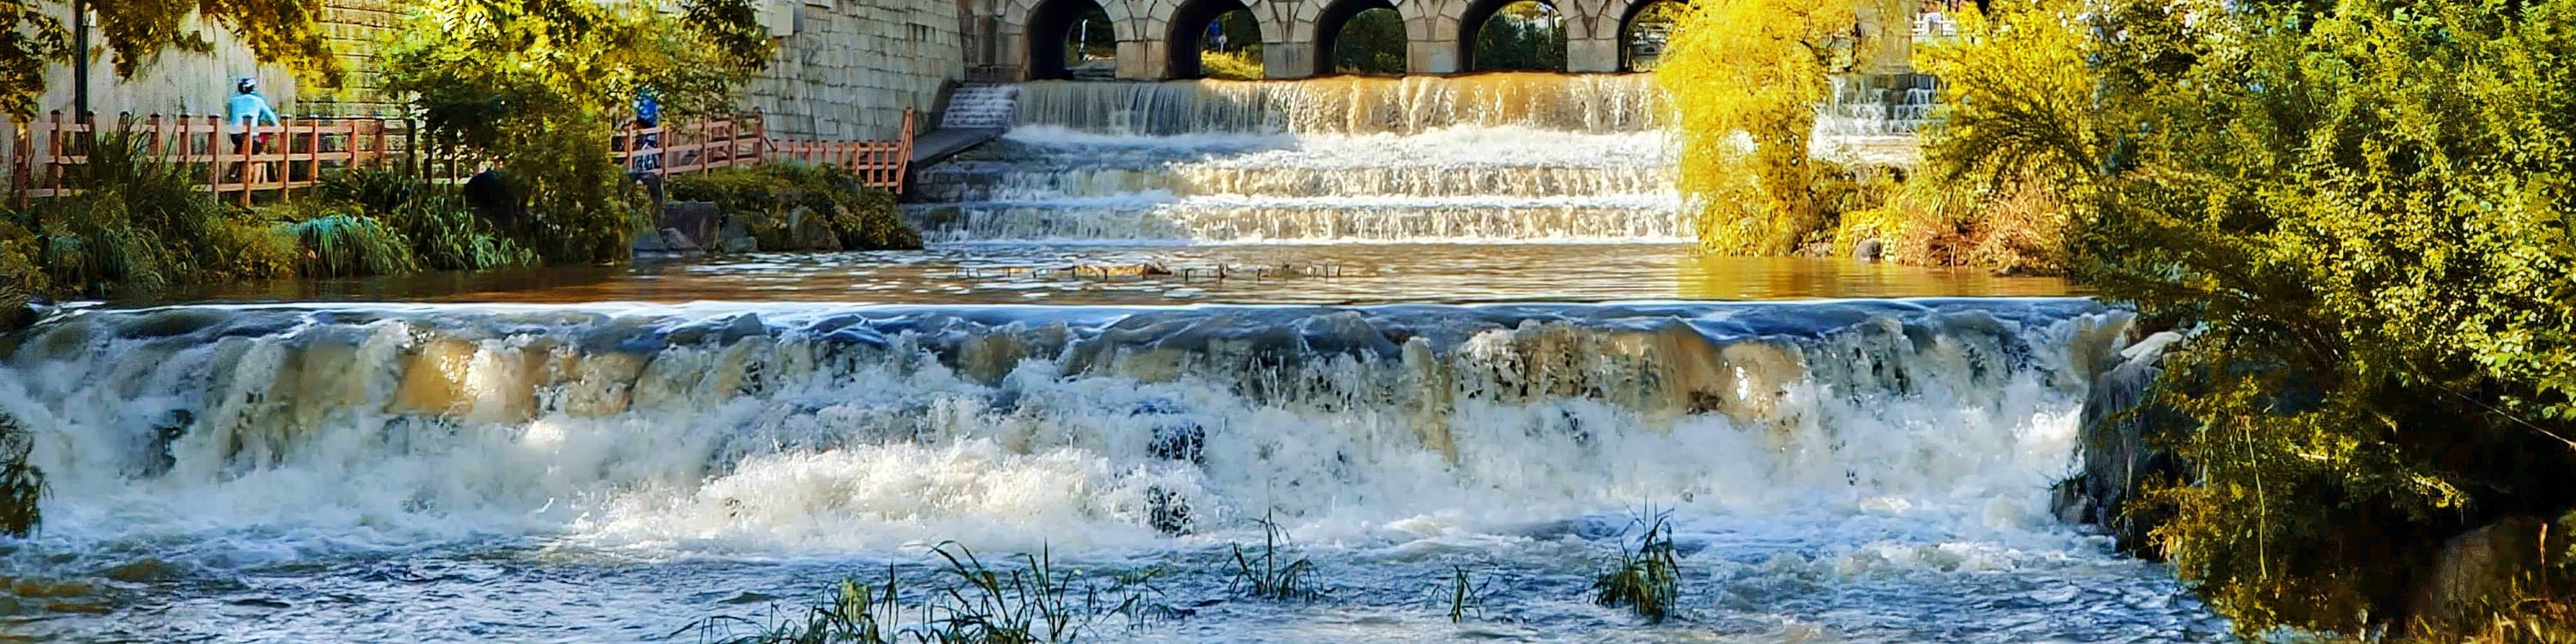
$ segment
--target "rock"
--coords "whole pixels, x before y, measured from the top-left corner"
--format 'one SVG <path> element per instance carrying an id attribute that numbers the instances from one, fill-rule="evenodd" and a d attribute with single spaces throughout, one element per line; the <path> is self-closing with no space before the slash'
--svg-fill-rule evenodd
<path id="1" fill-rule="evenodd" d="M 2439 555 L 2417 579 L 2408 612 L 2434 633 L 2457 633 L 2478 628 L 2496 605 L 2514 600 L 2517 587 L 2526 574 L 2539 570 L 2543 563 L 2542 545 L 2544 537 L 2561 542 L 2565 535 L 2546 535 L 2547 522 L 2534 517 L 2508 517 L 2446 540 Z"/>
<path id="2" fill-rule="evenodd" d="M 2148 535 L 2164 518 L 2151 513 L 2130 512 L 2127 503 L 2139 496 L 2148 482 L 2159 479 L 2175 481 L 2185 474 L 2180 461 L 2173 454 L 2152 444 L 2151 437 L 2186 426 L 2191 419 L 2161 406 L 2147 407 L 2161 373 L 2160 360 L 2168 348 L 2183 338 L 2167 331 L 2138 342 L 2122 352 L 2126 360 L 2097 377 L 2082 412 L 2078 438 L 2083 467 L 2076 477 L 2060 483 L 2054 490 L 2052 510 L 2061 520 L 2098 526 L 2111 535 L 2121 551 L 2152 560 L 2163 557 Z"/>
<path id="3" fill-rule="evenodd" d="M 665 231 L 676 231 L 687 239 L 691 248 L 704 249 L 717 244 L 722 237 L 724 217 L 720 209 L 713 202 L 689 201 L 665 202 L 661 210 L 659 228 Z"/>
<path id="4" fill-rule="evenodd" d="M 715 246 L 720 253 L 738 253 L 755 252 L 758 248 L 758 244 L 752 235 L 745 217 L 725 217 L 719 227 L 718 238 Z"/>
<path id="5" fill-rule="evenodd" d="M 836 252 L 842 249 L 842 242 L 831 228 L 826 216 L 805 208 L 799 208 L 790 213 L 790 231 L 793 237 L 793 250 L 816 252 Z"/>
<path id="6" fill-rule="evenodd" d="M 660 234 L 645 234 L 635 236 L 630 248 L 639 259 L 646 258 L 657 255 L 668 255 L 673 253 Z"/>
<path id="7" fill-rule="evenodd" d="M 524 201 L 510 189 L 506 177 L 497 170 L 485 170 L 474 175 L 465 182 L 461 191 L 469 206 L 480 216 L 505 233 L 523 233 L 528 219 Z"/>
<path id="8" fill-rule="evenodd" d="M 1153 439 L 1148 447 L 1149 453 L 1156 458 L 1204 466 L 1204 451 L 1205 431 L 1199 424 L 1179 420 L 1155 427 Z"/>
<path id="9" fill-rule="evenodd" d="M 1157 532 L 1169 536 L 1182 536 L 1190 533 L 1192 529 L 1192 514 L 1186 498 L 1176 493 L 1169 492 L 1158 487 L 1150 487 L 1146 492 L 1149 513 L 1148 522 Z"/>
<path id="10" fill-rule="evenodd" d="M 659 231 L 659 237 L 665 247 L 672 251 L 687 254 L 703 253 L 703 248 L 687 235 L 674 228 L 664 228 Z"/>
<path id="11" fill-rule="evenodd" d="M 1864 262 L 1877 262 L 1883 260 L 1884 248 L 1884 243 L 1876 239 L 1868 239 L 1860 242 L 1855 246 L 1853 259 Z"/>

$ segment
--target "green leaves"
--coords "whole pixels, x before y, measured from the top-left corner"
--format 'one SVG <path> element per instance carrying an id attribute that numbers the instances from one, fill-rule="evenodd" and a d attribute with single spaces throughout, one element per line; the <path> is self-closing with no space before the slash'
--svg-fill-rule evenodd
<path id="1" fill-rule="evenodd" d="M 2009 118 L 1990 114 L 2044 75 L 1974 73 L 2014 61 L 1960 59 L 1954 123 L 1933 146 L 1972 171 L 2011 172 L 2033 157 L 2092 171 L 2059 181 L 2084 188 L 2076 240 L 2079 274 L 2105 296 L 2201 332 L 2168 375 L 2166 401 L 2203 425 L 2162 439 L 2195 467 L 2195 479 L 2156 495 L 2177 519 L 2158 531 L 2179 571 L 2250 634 L 2281 625 L 2348 633 L 2403 617 L 2407 562 L 2430 560 L 2447 537 L 2512 513 L 2562 513 L 2576 503 L 2574 424 L 2563 412 L 2576 388 L 2576 251 L 2567 241 L 2576 127 L 2563 113 L 2576 99 L 2576 2 L 2557 0 L 2508 7 L 2467 0 L 2208 3 L 2114 0 L 2086 5 L 2070 48 L 2044 57 L 2089 77 L 2090 110 Z M 1995 126 L 2090 134 L 2077 152 L 1976 157 L 2002 139 L 1976 130 Z"/>
<path id="2" fill-rule="evenodd" d="M 623 259 L 628 235 L 642 224 L 634 193 L 624 188 L 623 171 L 609 160 L 609 142 L 618 123 L 632 116 L 638 94 L 649 91 L 663 107 L 663 122 L 730 111 L 736 85 L 753 77 L 770 55 L 772 46 L 749 0 L 691 0 L 676 14 L 659 11 L 648 3 L 605 3 L 592 0 L 436 0 L 415 6 L 382 52 L 387 93 L 412 96 L 436 142 L 455 151 L 470 151 L 494 158 L 536 219 L 522 238 L 549 262 L 578 263 Z"/>
<path id="3" fill-rule="evenodd" d="M 148 68 L 164 51 L 174 48 L 187 52 L 210 52 L 213 42 L 191 27 L 197 17 L 220 24 L 262 61 L 286 66 L 307 83 L 336 88 L 345 72 L 323 35 L 319 20 L 323 7 L 322 0 L 90 0 L 96 33 L 105 49 L 112 53 L 117 75 L 129 78 Z M 34 99 L 45 91 L 45 64 L 65 60 L 73 54 L 70 30 L 55 16 L 69 13 L 68 3 L 57 0 L 0 0 L 0 110 L 25 120 L 35 111 Z"/>

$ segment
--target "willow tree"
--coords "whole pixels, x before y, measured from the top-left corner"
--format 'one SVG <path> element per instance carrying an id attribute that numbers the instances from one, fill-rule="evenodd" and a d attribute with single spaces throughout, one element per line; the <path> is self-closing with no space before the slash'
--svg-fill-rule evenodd
<path id="1" fill-rule="evenodd" d="M 323 7 L 322 0 L 90 0 L 100 44 L 112 54 L 114 72 L 127 79 L 148 68 L 164 51 L 211 52 L 214 42 L 194 27 L 210 23 L 226 29 L 260 60 L 285 66 L 307 82 L 326 87 L 338 86 L 343 70 L 323 35 L 319 20 Z M 70 3 L 60 0 L 0 0 L 0 111 L 23 119 L 36 111 L 35 101 L 47 86 L 47 63 L 68 60 L 76 49 L 72 32 L 57 15 L 69 15 Z"/>
<path id="2" fill-rule="evenodd" d="M 1710 0 L 1691 3 L 1675 25 L 1654 77 L 1672 98 L 1683 134 L 1681 187 L 1699 208 L 1702 242 L 1713 250 L 1734 254 L 1786 254 L 1830 226 L 1815 194 L 1814 165 L 1808 158 L 1818 105 L 1830 96 L 1832 75 L 1852 71 L 1859 43 L 1858 6 L 1853 0 Z"/>

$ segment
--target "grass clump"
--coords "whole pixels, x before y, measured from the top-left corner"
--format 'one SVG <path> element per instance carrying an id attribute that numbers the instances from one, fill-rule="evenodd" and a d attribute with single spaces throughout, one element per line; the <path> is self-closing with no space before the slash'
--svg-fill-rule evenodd
<path id="1" fill-rule="evenodd" d="M 918 231 L 902 221 L 892 193 L 859 185 L 855 176 L 838 167 L 789 162 L 723 169 L 703 174 L 669 177 L 667 189 L 673 200 L 712 202 L 724 217 L 741 220 L 761 249 L 823 251 L 917 249 L 922 246 Z"/>
<path id="2" fill-rule="evenodd" d="M 1636 614 L 1653 622 L 1662 622 L 1671 616 L 1678 598 L 1679 572 L 1677 551 L 1673 543 L 1667 515 L 1658 514 L 1649 519 L 1638 520 L 1646 529 L 1633 549 L 1622 543 L 1610 569 L 1596 577 L 1593 586 L 1596 605 L 1613 608 L 1626 607 Z"/>
<path id="3" fill-rule="evenodd" d="M 376 248 L 390 255 L 398 247 L 409 260 L 408 268 L 392 261 L 369 267 L 410 270 L 483 270 L 537 265 L 541 260 L 529 247 L 510 237 L 472 209 L 455 189 L 430 185 L 410 175 L 389 170 L 353 169 L 326 175 L 319 189 L 327 215 L 315 220 L 336 217 L 352 220 L 335 224 L 351 233 L 364 233 L 369 239 L 345 238 L 339 247 Z M 316 246 L 308 237 L 306 246 Z"/>
<path id="4" fill-rule="evenodd" d="M 1320 596 L 1321 592 L 1313 583 L 1314 566 L 1310 560 L 1300 557 L 1293 558 L 1284 552 L 1288 547 L 1284 530 L 1275 521 L 1265 518 L 1260 522 L 1264 532 L 1264 541 L 1256 553 L 1249 553 L 1240 543 L 1232 546 L 1232 558 L 1237 570 L 1229 585 L 1229 591 L 1242 595 L 1276 601 L 1310 601 Z"/>
<path id="5" fill-rule="evenodd" d="M 1124 572 L 1103 578 L 1061 570 L 1047 551 L 1019 556 L 1018 565 L 990 566 L 964 545 L 948 541 L 933 548 L 940 568 L 927 583 L 909 588 L 900 583 L 897 571 L 889 565 L 881 584 L 846 577 L 832 586 L 821 602 L 764 626 L 746 618 L 721 616 L 700 620 L 679 632 L 698 631 L 700 641 L 721 644 L 1059 644 L 1077 641 L 1110 616 L 1125 616 L 1133 626 L 1186 615 L 1162 602 L 1163 593 L 1152 584 L 1160 569 Z M 741 626 L 755 627 L 755 632 L 738 636 L 729 631 Z"/>

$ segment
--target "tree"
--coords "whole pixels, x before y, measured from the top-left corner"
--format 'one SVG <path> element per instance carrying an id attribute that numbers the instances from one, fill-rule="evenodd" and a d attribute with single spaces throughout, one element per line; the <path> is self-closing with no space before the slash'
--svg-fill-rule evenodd
<path id="1" fill-rule="evenodd" d="M 1477 71 L 1563 71 L 1567 52 L 1560 16 L 1553 6 L 1534 0 L 1524 0 L 1503 6 L 1477 30 L 1473 61 L 1466 61 Z"/>
<path id="2" fill-rule="evenodd" d="M 167 49 L 201 53 L 211 51 L 213 42 L 191 28 L 192 18 L 220 24 L 262 61 L 284 65 L 308 83 L 335 88 L 344 72 L 319 27 L 322 0 L 93 0 L 89 3 L 103 46 L 112 53 L 115 72 L 126 79 L 147 68 Z M 0 110 L 23 120 L 31 116 L 46 85 L 45 64 L 65 60 L 75 53 L 70 31 L 53 13 L 69 14 L 68 4 L 59 0 L 0 0 Z"/>
<path id="3" fill-rule="evenodd" d="M 1401 16 L 1396 10 L 1380 8 L 1361 11 L 1345 23 L 1332 52 L 1326 52 L 1334 57 L 1337 72 L 1376 75 L 1400 75 L 1406 71 L 1407 42 Z"/>
<path id="4" fill-rule="evenodd" d="M 1994 41 L 2027 44 L 1956 50 L 1974 58 L 1943 61 L 1959 103 L 1930 146 L 1956 176 L 2017 176 L 2046 180 L 2077 195 L 2076 275 L 2104 297 L 2133 304 L 2152 322 L 2193 331 L 2188 349 L 2170 358 L 2159 400 L 2197 422 L 2155 438 L 2187 462 L 2188 476 L 2149 493 L 2174 518 L 2153 533 L 2179 574 L 2250 637 L 2280 626 L 2354 634 L 2381 627 L 2480 628 L 2413 613 L 2423 577 L 2453 536 L 2512 517 L 2559 519 L 2562 532 L 2576 521 L 2576 280 L 2576 239 L 2568 212 L 2576 209 L 2576 123 L 2562 117 L 2576 94 L 2576 1 L 2346 0 L 2337 3 L 2105 0 L 2076 12 L 2005 7 Z M 2570 591 L 2576 556 L 2561 545 L 2532 555 L 2524 587 L 2486 589 L 2497 617 L 2565 630 L 2570 610 L 2545 598 Z"/>
<path id="5" fill-rule="evenodd" d="M 535 229 L 519 232 L 550 262 L 586 262 L 622 258 L 633 214 L 621 193 L 622 171 L 609 161 L 614 126 L 631 111 L 639 94 L 649 90 L 671 116 L 708 115 L 730 109 L 734 90 L 766 64 L 773 48 L 749 0 L 690 0 L 677 16 L 641 3 L 604 4 L 590 0 L 439 0 L 414 7 L 382 53 L 387 93 L 411 96 L 435 142 L 451 149 L 476 151 L 497 159 L 514 192 L 529 200 Z"/>
<path id="6" fill-rule="evenodd" d="M 1828 97 L 1831 75 L 1852 70 L 1858 35 L 1856 6 L 1847 0 L 1710 0 L 1692 3 L 1682 13 L 1655 74 L 1657 82 L 1668 91 L 1679 114 L 1683 140 L 1681 188 L 1699 206 L 1703 245 L 1730 254 L 1785 255 L 1831 225 L 1814 192 L 1815 172 L 1808 157 L 1818 104 Z"/>

